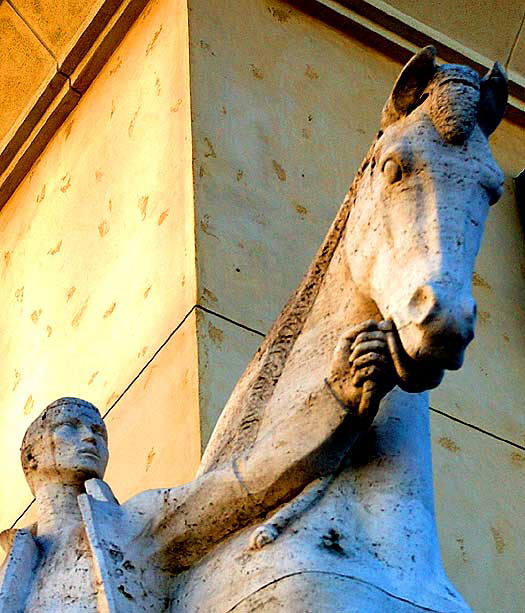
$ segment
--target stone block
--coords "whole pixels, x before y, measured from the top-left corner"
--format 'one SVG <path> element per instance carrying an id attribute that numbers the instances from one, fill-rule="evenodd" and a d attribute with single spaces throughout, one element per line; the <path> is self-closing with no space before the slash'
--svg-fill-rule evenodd
<path id="1" fill-rule="evenodd" d="M 197 308 L 197 323 L 199 366 L 199 395 L 200 417 L 203 451 L 224 406 L 241 374 L 264 337 L 215 315 Z"/>
<path id="2" fill-rule="evenodd" d="M 525 600 L 525 583 L 523 575 L 523 544 L 525 537 L 523 510 L 525 503 L 524 489 L 520 486 L 525 476 L 525 452 L 435 413 L 431 413 L 436 510 L 443 558 L 448 575 L 476 613 L 492 613 L 496 611 L 519 613 Z"/>
<path id="3" fill-rule="evenodd" d="M 38 98 L 42 89 L 54 75 L 56 71 L 56 65 L 53 58 L 28 27 L 7 2 L 1 2 L 0 7 L 0 56 L 2 60 L 2 69 L 0 73 L 0 143 L 11 132 L 19 117 L 27 113 Z"/>
<path id="4" fill-rule="evenodd" d="M 194 476 L 199 464 L 201 442 L 199 417 L 196 318 L 195 310 L 147 365 L 107 416 L 105 420 L 108 427 L 110 458 L 105 480 L 110 484 L 119 500 L 123 502 L 141 491 L 154 488 L 175 486 L 190 481 Z"/>
<path id="5" fill-rule="evenodd" d="M 261 332 L 265 332 L 302 277 L 321 242 L 379 126 L 380 111 L 399 69 L 399 65 L 287 4 L 239 1 L 190 1 L 190 48 L 191 52 L 194 165 L 200 300 L 207 306 Z"/>
<path id="6" fill-rule="evenodd" d="M 37 2 L 33 0 L 14 0 L 13 5 L 45 44 L 59 64 L 68 75 L 88 49 L 111 15 L 121 3 L 121 0 L 41 0 Z"/>

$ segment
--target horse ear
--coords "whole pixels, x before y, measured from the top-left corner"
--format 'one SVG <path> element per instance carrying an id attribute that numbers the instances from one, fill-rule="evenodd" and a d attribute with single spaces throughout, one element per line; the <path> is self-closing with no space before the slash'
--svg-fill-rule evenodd
<path id="1" fill-rule="evenodd" d="M 496 62 L 492 68 L 480 82 L 480 103 L 478 113 L 478 124 L 487 137 L 496 129 L 502 118 L 506 107 L 508 95 L 508 82 L 506 74 L 500 63 Z"/>
<path id="2" fill-rule="evenodd" d="M 409 114 L 412 110 L 418 106 L 421 97 L 425 89 L 437 70 L 435 59 L 436 55 L 436 49 L 432 46 L 427 46 L 414 55 L 401 72 L 393 88 L 392 92 L 383 109 L 381 126 L 382 130 L 392 123 Z"/>

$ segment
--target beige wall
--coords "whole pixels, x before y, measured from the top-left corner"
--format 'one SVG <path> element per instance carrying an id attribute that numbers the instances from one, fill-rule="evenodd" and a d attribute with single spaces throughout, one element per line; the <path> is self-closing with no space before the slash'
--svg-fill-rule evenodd
<path id="1" fill-rule="evenodd" d="M 195 319 L 191 316 L 156 357 L 156 353 L 193 307 L 196 292 L 191 170 L 191 148 L 186 6 L 181 0 L 153 0 L 83 99 L 0 214 L 2 305 L 0 328 L 1 377 L 0 382 L 0 460 L 3 470 L 0 497 L 0 527 L 9 527 L 31 498 L 21 471 L 17 452 L 25 429 L 47 403 L 60 396 L 73 395 L 91 400 L 104 412 L 114 406 L 108 417 L 112 447 L 110 475 L 117 491 L 123 497 L 152 485 L 189 480 L 199 459 L 200 440 L 197 398 Z M 174 354 L 186 356 L 183 362 L 168 358 Z M 159 437 L 159 433 L 169 431 L 169 438 Z"/>
<path id="2" fill-rule="evenodd" d="M 378 126 L 379 111 L 400 67 L 396 63 L 283 3 L 266 2 L 261 0 L 191 0 L 190 42 L 192 70 L 192 100 L 199 292 L 203 304 L 242 323 L 265 333 L 306 269 L 335 214 Z"/>

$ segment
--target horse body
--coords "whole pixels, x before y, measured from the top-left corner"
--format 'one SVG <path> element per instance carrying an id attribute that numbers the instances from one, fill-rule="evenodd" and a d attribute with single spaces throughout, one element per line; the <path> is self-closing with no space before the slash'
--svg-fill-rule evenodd
<path id="1" fill-rule="evenodd" d="M 280 526 L 276 539 L 257 550 L 250 549 L 251 526 L 230 537 L 178 580 L 174 595 L 174 611 L 244 611 L 261 610 L 365 612 L 386 611 L 432 611 L 461 613 L 470 610 L 446 576 L 441 563 L 434 516 L 427 390 L 439 384 L 445 369 L 460 368 L 466 346 L 472 338 L 476 310 L 471 293 L 472 274 L 487 212 L 501 191 L 502 176 L 489 151 L 486 136 L 501 119 L 504 78 L 497 68 L 484 81 L 466 67 L 434 65 L 434 52 L 427 47 L 412 59 L 401 74 L 383 112 L 382 130 L 372 146 L 312 266 L 241 379 L 221 417 L 200 467 L 204 473 L 273 431 L 293 412 L 313 405 L 322 420 L 324 407 L 318 400 L 338 339 L 351 325 L 368 320 L 392 320 L 400 349 L 393 358 L 399 386 L 384 398 L 372 427 L 359 438 L 344 466 L 265 520 Z"/>

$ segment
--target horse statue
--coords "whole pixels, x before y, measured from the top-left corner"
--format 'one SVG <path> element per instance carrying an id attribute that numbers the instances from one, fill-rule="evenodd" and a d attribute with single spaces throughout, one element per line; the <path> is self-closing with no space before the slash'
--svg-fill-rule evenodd
<path id="1" fill-rule="evenodd" d="M 441 561 L 434 514 L 427 390 L 439 385 L 445 370 L 461 368 L 465 348 L 473 338 L 476 310 L 471 290 L 474 266 L 488 209 L 501 196 L 503 177 L 490 152 L 487 139 L 502 118 L 507 98 L 507 80 L 498 63 L 483 79 L 468 66 L 436 64 L 434 47 L 426 47 L 414 56 L 403 69 L 383 110 L 381 126 L 325 239 L 299 287 L 284 308 L 232 393 L 201 461 L 201 476 L 249 450 L 297 411 L 313 404 L 321 423 L 324 414 L 318 391 L 330 383 L 330 391 L 338 397 L 337 382 L 325 379 L 338 342 L 352 326 L 354 338 L 368 349 L 358 357 L 364 378 L 356 382 L 362 393 L 359 411 L 367 415 L 350 453 L 334 472 L 313 482 L 293 499 L 265 517 L 259 525 L 243 528 L 221 542 L 199 562 L 177 577 L 172 594 L 172 610 L 196 613 L 265 611 L 414 612 L 464 613 L 470 609 L 445 574 Z M 387 359 L 394 365 L 395 388 L 384 396 Z M 296 436 L 309 437 L 306 430 Z"/>

